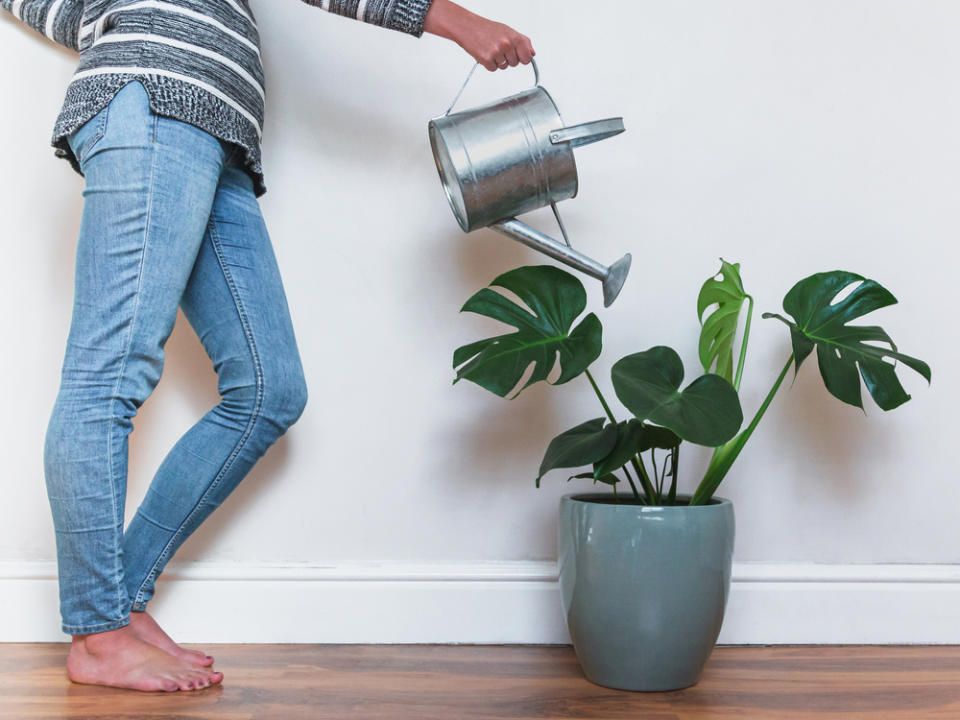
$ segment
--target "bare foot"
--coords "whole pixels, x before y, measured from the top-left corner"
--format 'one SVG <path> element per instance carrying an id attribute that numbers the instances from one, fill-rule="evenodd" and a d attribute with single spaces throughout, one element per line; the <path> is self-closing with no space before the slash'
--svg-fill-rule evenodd
<path id="1" fill-rule="evenodd" d="M 214 658 L 202 652 L 183 648 L 173 641 L 148 612 L 130 612 L 130 625 L 135 633 L 140 639 L 177 657 L 201 666 L 211 666 L 214 662 Z"/>
<path id="2" fill-rule="evenodd" d="M 169 691 L 201 689 L 222 681 L 223 674 L 176 657 L 140 639 L 129 625 L 118 629 L 89 635 L 74 635 L 67 661 L 67 672 L 70 679 L 77 683 L 101 685 L 147 691 Z"/>

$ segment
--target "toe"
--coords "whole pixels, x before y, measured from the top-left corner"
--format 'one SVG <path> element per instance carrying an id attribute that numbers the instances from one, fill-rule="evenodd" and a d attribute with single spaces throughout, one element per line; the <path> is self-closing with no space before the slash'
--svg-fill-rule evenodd
<path id="1" fill-rule="evenodd" d="M 204 672 L 200 673 L 196 673 L 192 675 L 191 680 L 197 690 L 198 689 L 209 686 L 210 685 L 209 674 L 210 673 Z"/>
<path id="2" fill-rule="evenodd" d="M 189 658 L 194 663 L 204 666 L 211 666 L 214 662 L 214 658 L 199 651 L 190 651 Z"/>

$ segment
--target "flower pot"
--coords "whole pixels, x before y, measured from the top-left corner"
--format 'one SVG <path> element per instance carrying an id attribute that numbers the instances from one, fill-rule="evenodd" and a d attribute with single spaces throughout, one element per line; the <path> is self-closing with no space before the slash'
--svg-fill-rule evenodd
<path id="1" fill-rule="evenodd" d="M 558 521 L 558 562 L 562 604 L 574 648 L 585 676 L 596 684 L 624 690 L 651 691 L 677 690 L 696 683 L 719 635 L 729 594 L 735 528 L 733 506 L 730 500 L 714 497 L 708 505 L 688 506 L 689 495 L 678 495 L 676 507 L 640 506 L 621 494 L 621 502 L 616 504 L 612 493 L 574 493 L 561 497 Z"/>

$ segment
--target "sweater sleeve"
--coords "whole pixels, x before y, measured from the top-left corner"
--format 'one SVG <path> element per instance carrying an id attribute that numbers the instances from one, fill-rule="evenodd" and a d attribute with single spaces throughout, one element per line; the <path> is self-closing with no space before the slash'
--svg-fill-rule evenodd
<path id="1" fill-rule="evenodd" d="M 0 0 L 0 8 L 9 12 L 26 24 L 55 42 L 73 50 L 78 51 L 78 38 L 83 7 L 83 0 Z"/>
<path id="2" fill-rule="evenodd" d="M 304 2 L 330 12 L 359 20 L 379 26 L 420 37 L 423 32 L 423 20 L 433 0 L 303 0 Z"/>

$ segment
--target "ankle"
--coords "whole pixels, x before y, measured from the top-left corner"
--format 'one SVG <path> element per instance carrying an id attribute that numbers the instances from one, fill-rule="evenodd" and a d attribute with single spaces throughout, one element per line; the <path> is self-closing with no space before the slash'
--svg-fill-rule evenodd
<path id="1" fill-rule="evenodd" d="M 72 636 L 72 644 L 81 646 L 90 653 L 95 654 L 115 646 L 119 643 L 124 642 L 133 634 L 129 624 L 122 627 L 102 632 L 82 635 L 76 635 Z"/>

